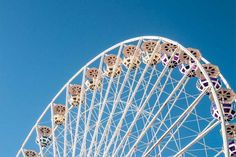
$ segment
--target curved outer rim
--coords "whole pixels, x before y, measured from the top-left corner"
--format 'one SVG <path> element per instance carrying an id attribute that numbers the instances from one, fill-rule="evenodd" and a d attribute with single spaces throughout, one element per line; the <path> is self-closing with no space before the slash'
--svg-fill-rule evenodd
<path id="1" fill-rule="evenodd" d="M 112 50 L 126 43 L 128 43 L 140 40 L 140 39 L 145 40 L 153 40 L 151 39 L 157 40 L 161 40 L 166 42 L 170 42 L 177 45 L 189 55 L 197 64 L 197 65 L 202 72 L 204 76 L 209 83 L 214 100 L 216 105 L 219 110 L 219 113 L 221 117 L 225 117 L 223 115 L 223 110 L 217 98 L 216 92 L 214 88 L 212 88 L 213 86 L 212 82 L 211 82 L 209 77 L 199 61 L 183 46 L 177 42 L 167 38 L 158 36 L 141 36 L 139 37 L 131 38 L 121 42 L 114 45 L 102 52 L 98 54 L 98 55 L 88 62 L 80 69 L 68 80 L 51 101 L 40 116 L 33 127 L 32 128 L 24 141 L 16 156 L 18 157 L 21 153 L 22 152 L 23 154 L 23 148 L 33 132 L 35 128 L 43 117 L 47 111 L 50 107 L 50 106 L 59 96 L 74 79 L 87 67 L 99 58 L 107 53 Z M 228 144 L 226 133 L 225 121 L 221 121 L 222 136 L 223 142 L 224 153 L 226 157 L 230 156 L 229 155 Z M 228 83 L 221 73 L 220 74 L 219 76 L 227 88 L 231 88 L 230 87 Z M 202 57 L 201 60 L 205 63 L 211 63 Z"/>

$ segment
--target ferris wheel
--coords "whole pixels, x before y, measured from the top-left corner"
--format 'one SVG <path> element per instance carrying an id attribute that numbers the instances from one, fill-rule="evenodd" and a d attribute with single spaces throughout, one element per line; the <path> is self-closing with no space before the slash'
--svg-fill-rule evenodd
<path id="1" fill-rule="evenodd" d="M 123 156 L 127 157 L 136 156 L 181 157 L 226 156 L 236 157 L 236 95 L 220 72 L 218 67 L 210 63 L 203 58 L 199 50 L 194 48 L 186 48 L 176 42 L 166 38 L 155 36 L 142 36 L 121 42 L 102 52 L 83 67 L 66 83 L 47 106 L 29 133 L 18 152 L 16 157 L 74 157 L 91 156 L 96 157 Z"/>

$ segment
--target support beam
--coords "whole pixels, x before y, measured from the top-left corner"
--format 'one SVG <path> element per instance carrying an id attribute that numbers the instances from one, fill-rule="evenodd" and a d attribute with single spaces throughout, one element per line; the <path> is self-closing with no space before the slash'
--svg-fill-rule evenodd
<path id="1" fill-rule="evenodd" d="M 123 122 L 124 117 L 125 119 L 126 113 L 127 113 L 130 106 L 138 90 L 145 75 L 147 70 L 148 70 L 149 66 L 149 62 L 148 64 L 146 64 L 145 68 L 135 88 L 133 93 L 132 94 L 132 95 L 128 101 L 122 116 L 119 122 L 111 139 L 108 145 L 108 146 L 105 151 L 103 156 L 107 156 L 109 150 L 116 136 L 118 137 L 120 131 L 120 127 L 121 129 Z M 162 72 L 164 73 L 161 75 L 165 75 L 164 74 L 167 69 L 167 67 L 165 67 Z M 175 53 L 173 53 L 173 56 L 172 54 L 170 61 L 174 56 Z M 167 66 L 168 66 L 170 62 L 168 62 Z M 157 44 L 159 49 L 159 47 L 160 45 Z"/>
<path id="2" fill-rule="evenodd" d="M 220 156 L 223 152 L 223 150 L 219 151 L 214 157 L 216 157 Z"/>
<path id="3" fill-rule="evenodd" d="M 97 88 L 95 88 L 93 92 L 92 99 L 89 110 L 87 122 L 86 120 L 86 116 L 85 119 L 85 123 L 86 123 L 85 125 L 83 138 L 80 151 L 80 155 L 78 156 L 83 156 L 84 153 L 86 153 L 86 146 L 87 134 L 89 130 L 90 122 L 94 106 L 96 94 L 97 92 Z M 102 57 L 101 55 L 99 67 L 99 71 L 102 71 L 102 65 L 104 57 L 104 54 Z M 100 80 L 97 79 L 95 84 L 98 84 L 98 81 Z M 102 87 L 100 87 L 103 88 L 103 84 Z M 102 92 L 102 90 L 101 88 L 101 92 Z"/>
<path id="4" fill-rule="evenodd" d="M 199 140 L 205 136 L 207 134 L 219 124 L 221 123 L 218 121 L 216 122 L 204 131 L 200 133 L 199 134 L 196 138 L 181 150 L 176 154 L 175 153 L 174 157 L 178 157 L 182 155 L 184 153 L 193 145 Z"/>
<path id="5" fill-rule="evenodd" d="M 116 146 L 116 149 L 114 153 L 113 152 L 112 156 L 116 156 L 116 155 L 118 152 L 120 148 L 123 144 L 127 138 L 128 135 L 129 137 L 129 133 L 131 129 L 128 129 L 128 130 L 122 140 L 119 144 L 117 148 Z M 142 104 L 144 98 L 146 94 L 148 87 L 148 85 L 146 85 L 143 95 L 141 99 L 140 105 L 141 104 Z M 153 67 L 152 72 L 147 84 L 149 84 L 151 80 L 154 70 L 154 69 Z M 132 122 L 131 126 L 129 126 L 133 128 L 132 124 L 134 123 Z M 118 142 L 118 140 L 115 141 Z M 131 91 L 130 92 L 131 94 Z"/>
<path id="6" fill-rule="evenodd" d="M 52 132 L 52 136 L 53 148 L 53 152 L 54 156 L 57 156 L 56 149 L 56 144 L 55 131 L 54 116 L 53 107 L 54 109 L 54 105 L 55 104 L 51 103 L 51 118 Z"/>
<path id="7" fill-rule="evenodd" d="M 43 148 L 42 150 L 40 139 L 39 141 L 40 138 L 39 137 L 38 126 L 35 126 L 36 133 L 38 142 L 40 142 L 38 144 L 40 152 L 40 156 L 44 157 Z"/>
<path id="8" fill-rule="evenodd" d="M 184 88 L 186 83 L 188 82 L 189 78 L 184 82 L 184 83 L 181 89 L 178 94 L 175 98 L 173 104 L 172 102 L 170 109 L 169 107 L 168 111 L 162 120 L 157 130 L 156 131 L 156 132 L 151 141 L 153 141 L 157 134 L 160 130 L 162 126 L 162 125 L 166 124 L 164 123 L 172 109 L 175 105 L 176 101 L 178 100 L 180 99 L 178 99 L 182 92 Z M 147 150 L 146 148 L 144 155 L 145 154 Z M 172 135 L 175 133 L 170 134 Z M 163 150 L 163 147 L 162 148 Z"/>
<path id="9" fill-rule="evenodd" d="M 106 125 L 104 129 L 104 131 L 101 138 L 97 148 L 95 151 L 95 153 L 94 157 L 96 157 L 100 152 L 101 147 L 105 138 L 106 138 L 108 130 L 109 130 L 111 123 L 112 118 L 115 112 L 117 105 L 120 101 L 121 96 L 123 92 L 124 88 L 129 76 L 130 72 L 131 69 L 127 69 L 129 70 L 127 71 L 124 79 L 120 89 L 116 98 L 115 96 L 114 99 L 112 110 L 107 121 Z M 138 45 L 140 45 L 142 41 L 141 39 L 138 43 Z M 120 51 L 122 50 L 123 46 L 122 44 Z M 117 89 L 118 91 L 118 88 Z"/>
<path id="10" fill-rule="evenodd" d="M 72 157 L 75 157 L 76 150 L 76 146 L 78 138 L 78 133 L 80 118 L 81 114 L 80 113 L 81 109 L 81 105 L 79 105 L 78 104 L 78 109 L 76 121 L 76 125 L 73 143 L 72 148 Z M 81 88 L 84 89 L 85 81 L 86 66 L 83 70 L 82 80 L 82 84 Z M 84 96 L 82 95 L 82 93 L 83 95 L 82 91 L 80 97 Z M 80 104 L 81 104 L 82 100 L 81 98 L 80 100 Z"/>
<path id="11" fill-rule="evenodd" d="M 147 152 L 144 156 L 147 157 L 156 146 L 160 144 L 160 143 L 169 133 L 181 120 L 182 119 L 186 116 L 186 114 L 190 113 L 197 105 L 203 97 L 204 96 L 206 91 L 209 88 L 207 88 L 203 90 L 200 94 L 193 102 L 182 114 L 169 128 L 158 140 Z"/>
<path id="12" fill-rule="evenodd" d="M 162 105 L 158 111 L 150 122 L 146 127 L 147 128 L 144 128 L 137 140 L 128 153 L 127 156 L 130 156 L 133 151 L 134 148 L 137 147 L 138 144 L 141 140 L 145 134 L 152 125 L 156 119 L 164 109 L 167 105 L 168 103 L 171 99 L 181 86 L 181 85 L 185 85 L 188 81 L 188 78 L 186 82 L 185 79 L 186 79 L 187 75 L 187 72 L 186 75 L 184 75 L 176 86 L 168 97 Z M 182 88 L 180 92 L 179 91 L 179 95 L 175 98 L 178 98 L 179 97 L 181 92 L 182 92 L 183 88 Z M 158 130 L 160 129 L 163 123 L 163 120 L 158 129 Z M 177 99 L 175 99 L 172 105 L 172 107 L 175 103 Z M 164 121 L 166 119 L 168 114 L 164 117 Z M 184 82 L 185 81 L 185 82 L 186 83 L 182 83 Z M 170 111 L 171 110 L 167 111 L 170 112 Z"/>
<path id="13" fill-rule="evenodd" d="M 129 134 L 132 130 L 138 119 L 142 113 L 148 102 L 151 97 L 153 92 L 154 92 L 155 89 L 156 91 L 156 86 L 159 84 L 160 80 L 157 80 L 150 92 L 149 94 L 141 106 L 141 107 L 138 111 L 128 130 L 127 132 L 121 141 L 115 152 L 115 154 L 113 154 L 114 156 L 118 153 L 119 149 L 127 139 L 129 135 Z M 169 73 L 165 82 L 166 83 L 168 79 L 169 78 L 171 73 Z M 159 94 L 159 96 L 162 94 L 163 90 L 161 90 Z M 142 98 L 143 100 L 144 96 L 144 94 Z M 142 103 L 142 99 L 141 102 L 140 104 Z M 163 77 L 161 76 L 160 76 L 161 78 Z"/>
<path id="14" fill-rule="evenodd" d="M 63 157 L 66 157 L 67 155 L 67 137 L 68 123 L 67 125 L 68 119 L 68 113 L 69 115 L 68 108 L 68 99 L 67 101 L 68 97 L 68 86 L 70 85 L 67 85 L 66 90 L 66 94 L 65 109 L 65 118 L 64 133 L 64 144 L 63 153 Z"/>
<path id="15" fill-rule="evenodd" d="M 110 91 L 110 89 L 113 79 L 113 78 L 112 76 L 109 82 L 109 84 L 107 90 L 107 91 L 103 100 L 102 107 L 101 106 L 101 111 L 99 113 L 97 124 L 95 128 L 94 135 L 93 133 L 92 141 L 90 145 L 88 155 L 86 156 L 90 157 L 91 152 L 93 147 L 93 145 L 95 141 L 95 139 L 98 133 L 98 128 L 100 124 L 100 119 L 101 121 L 103 111 L 106 104 L 106 100 Z M 118 53 L 118 57 L 119 57 L 123 48 L 123 46 L 121 46 Z M 139 47 L 142 41 L 143 40 L 139 40 L 138 44 L 137 46 Z M 119 67 L 118 66 L 118 62 L 116 62 L 116 66 L 115 68 Z M 115 69 L 113 72 L 113 76 L 115 71 Z M 96 150 L 95 152 L 97 152 Z"/>
<path id="16" fill-rule="evenodd" d="M 176 133 L 176 131 L 177 133 L 180 127 L 181 127 L 188 117 L 187 115 L 180 123 L 177 127 L 177 128 L 171 135 L 168 141 L 166 142 L 165 143 L 165 144 L 161 149 L 158 154 L 161 154 L 163 150 L 167 147 L 168 143 L 169 143 Z M 179 138 L 179 141 L 181 141 L 181 138 Z M 146 154 L 146 153 L 147 152 L 143 153 Z M 189 112 L 188 114 L 190 114 Z"/>
<path id="17" fill-rule="evenodd" d="M 100 150 L 102 143 L 106 135 L 108 130 L 109 130 L 111 123 L 111 122 L 113 115 L 114 114 L 118 103 L 119 103 L 120 99 L 121 96 L 127 80 L 128 80 L 128 79 L 130 72 L 131 69 L 129 67 L 128 71 L 127 71 L 121 87 L 118 94 L 117 98 L 114 98 L 114 102 L 112 110 L 110 116 L 109 114 L 109 118 L 105 127 L 104 132 L 102 135 L 101 139 L 99 143 L 99 145 L 96 151 L 95 150 L 95 155 L 96 157 L 99 151 L 97 150 Z M 137 45 L 139 47 L 141 45 L 142 39 L 140 39 Z M 122 46 L 123 48 L 123 45 Z"/>

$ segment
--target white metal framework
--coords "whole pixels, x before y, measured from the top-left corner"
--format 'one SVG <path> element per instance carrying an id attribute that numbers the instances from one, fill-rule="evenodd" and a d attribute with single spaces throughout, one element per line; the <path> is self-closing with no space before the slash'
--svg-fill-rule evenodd
<path id="1" fill-rule="evenodd" d="M 211 64 L 202 57 L 199 50 L 185 47 L 178 43 L 169 39 L 157 36 L 142 36 L 121 42 L 107 49 L 90 61 L 83 67 L 68 81 L 51 101 L 37 121 L 26 138 L 18 152 L 16 157 L 44 157 L 49 156 L 60 157 L 73 156 L 71 157 L 84 156 L 104 157 L 111 156 L 156 156 L 160 157 L 175 156 L 191 157 L 204 156 L 236 156 L 236 125 L 234 124 L 236 115 L 235 110 L 235 94 L 219 71 L 218 67 Z"/>

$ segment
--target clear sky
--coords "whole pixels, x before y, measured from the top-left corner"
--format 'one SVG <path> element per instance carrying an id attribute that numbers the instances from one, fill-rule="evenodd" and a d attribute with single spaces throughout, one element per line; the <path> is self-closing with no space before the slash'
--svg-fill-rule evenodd
<path id="1" fill-rule="evenodd" d="M 200 49 L 204 57 L 214 64 L 219 65 L 221 72 L 226 78 L 234 90 L 236 90 L 236 0 L 230 0 L 158 0 L 154 1 L 146 0 L 125 0 L 121 1 L 109 0 L 105 1 L 85 0 L 73 0 L 69 1 L 57 0 L 0 0 L 0 129 L 0 157 L 10 157 L 15 156 L 16 152 L 25 138 L 29 131 L 46 106 L 61 87 L 78 69 L 100 52 L 116 43 L 132 37 L 147 35 L 157 35 L 166 37 L 178 41 L 186 47 L 192 47 Z"/>

